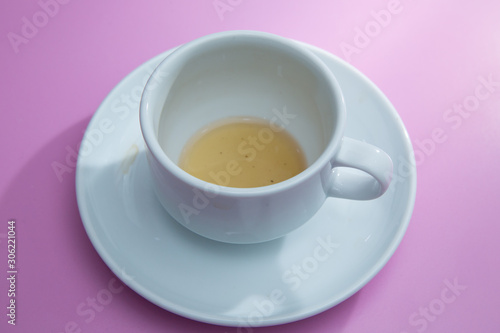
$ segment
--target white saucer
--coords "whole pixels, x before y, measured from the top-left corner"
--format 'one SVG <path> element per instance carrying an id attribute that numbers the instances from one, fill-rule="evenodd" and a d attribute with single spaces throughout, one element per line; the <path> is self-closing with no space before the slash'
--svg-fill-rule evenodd
<path id="1" fill-rule="evenodd" d="M 345 62 L 322 50 L 303 44 L 321 58 L 334 73 L 344 93 L 348 110 L 346 136 L 367 141 L 380 147 L 393 158 L 396 176 L 387 193 L 374 201 L 353 201 L 329 198 L 317 214 L 305 225 L 287 236 L 271 242 L 251 245 L 230 245 L 209 240 L 190 232 L 165 213 L 153 193 L 144 152 L 144 144 L 139 127 L 138 102 L 146 80 L 156 65 L 169 51 L 147 62 L 128 75 L 109 95 L 96 112 L 89 125 L 81 148 L 77 166 L 76 187 L 79 210 L 89 238 L 104 261 L 121 280 L 142 296 L 161 307 L 182 316 L 209 323 L 232 326 L 263 326 L 286 323 L 308 317 L 333 307 L 359 290 L 385 265 L 401 241 L 410 220 L 416 193 L 416 172 L 411 144 L 403 123 L 390 103 L 374 84 Z"/>

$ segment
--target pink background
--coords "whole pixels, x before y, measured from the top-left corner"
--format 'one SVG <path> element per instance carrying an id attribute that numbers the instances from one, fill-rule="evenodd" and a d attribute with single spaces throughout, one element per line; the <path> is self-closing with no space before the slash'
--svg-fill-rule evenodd
<path id="1" fill-rule="evenodd" d="M 59 181 L 51 166 L 54 161 L 64 163 L 67 147 L 77 147 L 90 118 L 111 89 L 137 66 L 161 52 L 201 36 L 222 30 L 247 29 L 267 31 L 315 45 L 347 60 L 376 83 L 392 102 L 406 125 L 416 151 L 418 174 L 418 190 L 414 213 L 405 237 L 393 257 L 377 276 L 359 292 L 341 304 L 317 316 L 283 326 L 254 329 L 255 332 L 457 332 L 500 332 L 500 255 L 498 205 L 500 150 L 500 3 L 496 0 L 469 1 L 461 0 L 422 1 L 408 0 L 312 0 L 219 0 L 231 9 L 218 16 L 213 0 L 73 1 L 47 8 L 53 16 L 38 14 L 42 9 L 36 0 L 0 2 L 0 132 L 1 154 L 0 201 L 0 286 L 0 331 L 9 332 L 237 332 L 236 328 L 214 326 L 189 320 L 170 313 L 150 303 L 128 288 L 123 289 L 87 322 L 76 311 L 79 305 L 108 287 L 114 276 L 94 250 L 83 228 L 76 203 L 74 169 Z M 10 218 L 17 220 L 17 327 L 7 324 L 7 222 Z M 394 10 L 382 25 L 374 24 L 376 13 L 388 8 Z M 450 302 L 450 295 L 441 293 L 449 283 L 462 285 Z M 371 28 L 369 41 L 356 36 L 357 30 Z M 22 26 L 39 19 L 38 31 L 24 29 L 24 40 Z M 455 113 L 452 106 L 464 103 L 471 111 Z M 492 80 L 491 86 L 476 89 L 480 84 L 479 77 Z M 439 314 L 421 314 L 433 305 Z M 445 134 L 438 141 L 432 138 L 435 130 Z M 437 307 L 444 296 L 448 301 L 444 309 Z M 479 93 L 482 101 L 471 97 Z"/>

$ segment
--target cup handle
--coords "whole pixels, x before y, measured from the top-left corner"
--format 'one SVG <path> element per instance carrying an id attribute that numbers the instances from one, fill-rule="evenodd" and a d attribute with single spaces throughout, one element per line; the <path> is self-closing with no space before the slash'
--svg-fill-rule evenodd
<path id="1" fill-rule="evenodd" d="M 342 198 L 358 200 L 368 200 L 377 198 L 383 194 L 389 186 L 392 178 L 393 164 L 389 155 L 379 148 L 370 144 L 346 137 L 344 136 L 340 149 L 332 163 L 333 182 L 327 194 L 328 196 Z"/>

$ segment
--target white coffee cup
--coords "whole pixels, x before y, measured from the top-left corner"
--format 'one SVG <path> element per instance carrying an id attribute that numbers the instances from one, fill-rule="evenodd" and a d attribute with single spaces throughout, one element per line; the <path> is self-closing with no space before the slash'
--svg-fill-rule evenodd
<path id="1" fill-rule="evenodd" d="M 392 162 L 389 156 L 380 149 L 367 143 L 344 137 L 343 132 L 346 120 L 346 110 L 342 92 L 332 72 L 318 57 L 295 42 L 272 34 L 250 31 L 229 31 L 206 36 L 185 44 L 166 57 L 154 71 L 144 90 L 140 107 L 140 124 L 147 147 L 147 155 L 157 197 L 169 214 L 181 224 L 196 233 L 214 240 L 232 243 L 256 243 L 270 240 L 283 236 L 304 224 L 318 211 L 328 196 L 359 200 L 375 199 L 384 193 L 389 185 L 392 173 Z M 235 188 L 208 183 L 185 172 L 176 164 L 187 141 L 202 128 L 215 121 L 238 116 L 250 116 L 265 119 L 273 131 L 285 129 L 297 140 L 305 154 L 308 165 L 306 170 L 291 178 L 273 185 L 250 188 Z M 226 175 L 232 175 L 229 168 Z"/>

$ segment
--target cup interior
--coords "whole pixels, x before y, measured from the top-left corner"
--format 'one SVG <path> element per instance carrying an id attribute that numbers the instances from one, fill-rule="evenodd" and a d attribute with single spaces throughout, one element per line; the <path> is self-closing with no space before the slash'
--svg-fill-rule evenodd
<path id="1" fill-rule="evenodd" d="M 325 74 L 326 67 L 311 53 L 292 41 L 268 34 L 248 34 L 242 33 L 237 35 L 231 34 L 219 34 L 206 37 L 184 45 L 167 57 L 158 67 L 148 83 L 143 97 L 151 112 L 150 116 L 157 140 L 168 159 L 177 164 L 183 148 L 191 137 L 209 124 L 231 117 L 258 117 L 287 130 L 298 142 L 302 148 L 309 166 L 315 162 L 325 150 L 341 126 L 339 116 L 343 102 L 339 89 L 329 76 Z"/>

